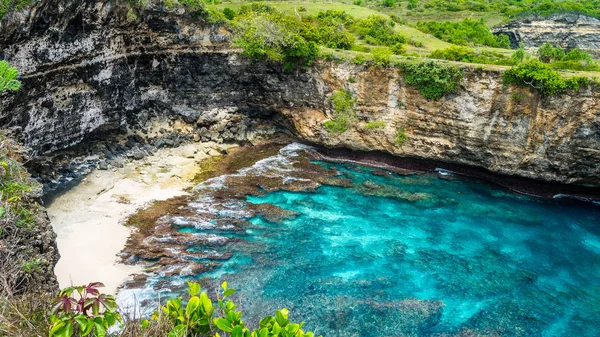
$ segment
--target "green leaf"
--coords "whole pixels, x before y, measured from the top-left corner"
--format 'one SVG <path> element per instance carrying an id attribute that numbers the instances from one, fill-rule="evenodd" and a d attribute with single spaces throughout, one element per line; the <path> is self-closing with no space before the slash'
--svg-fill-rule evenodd
<path id="1" fill-rule="evenodd" d="M 94 325 L 94 319 L 92 318 L 87 318 L 86 321 L 85 325 L 85 329 L 81 331 L 81 335 L 83 336 L 87 336 L 88 335 L 93 331 Z"/>
<path id="2" fill-rule="evenodd" d="M 168 337 L 183 337 L 186 335 L 187 331 L 187 326 L 182 324 L 175 326 L 168 335 Z"/>
<path id="3" fill-rule="evenodd" d="M 147 319 L 143 319 L 141 322 L 141 326 L 142 330 L 144 330 L 148 328 L 150 324 L 150 321 Z"/>
<path id="4" fill-rule="evenodd" d="M 206 313 L 210 313 L 213 311 L 213 307 L 212 302 L 205 293 L 201 293 L 200 298 L 203 308 Z"/>
<path id="5" fill-rule="evenodd" d="M 104 315 L 104 317 L 109 326 L 111 326 L 115 324 L 116 322 L 116 315 L 115 313 L 105 312 Z"/>
<path id="6" fill-rule="evenodd" d="M 288 324 L 287 331 L 290 333 L 295 334 L 300 329 L 300 325 L 298 324 L 290 324 L 289 326 Z"/>
<path id="7" fill-rule="evenodd" d="M 243 337 L 243 330 L 242 326 L 238 325 L 234 327 L 231 334 L 231 337 Z"/>
<path id="8" fill-rule="evenodd" d="M 260 329 L 261 328 L 265 328 L 273 319 L 273 317 L 271 316 L 267 316 L 261 320 L 259 324 Z"/>
<path id="9" fill-rule="evenodd" d="M 227 319 L 223 318 L 218 318 L 214 320 L 215 325 L 221 330 L 225 332 L 232 332 L 233 330 L 233 328 L 231 324 Z"/>
<path id="10" fill-rule="evenodd" d="M 201 288 L 200 284 L 193 282 L 187 282 L 188 286 L 188 292 L 190 296 L 195 296 L 200 293 L 201 289 Z"/>
<path id="11" fill-rule="evenodd" d="M 192 313 L 196 312 L 200 304 L 200 298 L 196 297 L 198 296 L 194 296 L 192 297 L 191 297 L 186 307 L 186 317 L 191 317 Z"/>
<path id="12" fill-rule="evenodd" d="M 221 286 L 224 292 L 225 291 L 227 290 L 227 281 L 224 281 Z"/>
<path id="13" fill-rule="evenodd" d="M 258 336 L 259 337 L 268 337 L 268 334 L 269 332 L 267 328 L 263 328 L 259 331 Z"/>
<path id="14" fill-rule="evenodd" d="M 69 337 L 73 336 L 73 324 L 72 326 L 71 322 L 66 322 L 66 324 L 56 331 L 55 336 L 58 337 Z"/>
<path id="15" fill-rule="evenodd" d="M 87 324 L 87 317 L 83 315 L 78 315 L 74 317 L 74 319 L 78 327 L 80 332 L 82 332 L 86 330 Z"/>
<path id="16" fill-rule="evenodd" d="M 105 337 L 107 332 L 107 330 L 103 324 L 97 319 L 95 319 L 94 323 L 94 327 L 95 337 Z"/>
<path id="17" fill-rule="evenodd" d="M 284 308 L 284 309 L 276 311 L 276 320 L 279 325 L 279 326 L 283 327 L 287 325 L 288 323 L 288 310 Z"/>
<path id="18" fill-rule="evenodd" d="M 223 296 L 225 297 L 223 298 L 233 295 L 236 291 L 236 290 L 232 288 L 230 289 L 225 290 Z"/>
<path id="19" fill-rule="evenodd" d="M 61 321 L 58 321 L 54 323 L 50 331 L 49 337 L 53 337 L 57 332 L 58 331 L 64 327 L 66 323 Z"/>
<path id="20" fill-rule="evenodd" d="M 11 90 L 15 91 L 20 89 L 22 83 L 16 80 L 9 80 L 5 85 L 5 89 L 7 90 Z"/>
<path id="21" fill-rule="evenodd" d="M 281 332 L 281 328 L 279 324 L 276 321 L 273 325 L 272 329 L 271 330 L 272 334 L 276 336 Z"/>
<path id="22" fill-rule="evenodd" d="M 236 322 L 237 320 L 237 316 L 235 312 L 234 311 L 230 311 L 227 313 L 227 317 L 228 321 L 232 322 Z"/>
<path id="23" fill-rule="evenodd" d="M 100 310 L 100 302 L 96 301 L 94 301 L 92 305 L 92 311 L 94 315 L 98 315 Z"/>

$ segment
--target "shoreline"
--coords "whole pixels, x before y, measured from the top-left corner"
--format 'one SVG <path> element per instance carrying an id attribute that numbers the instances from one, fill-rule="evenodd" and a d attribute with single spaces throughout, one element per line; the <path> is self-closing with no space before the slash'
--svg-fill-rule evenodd
<path id="1" fill-rule="evenodd" d="M 600 187 L 590 187 L 579 185 L 572 185 L 517 176 L 504 175 L 486 170 L 482 168 L 453 163 L 407 157 L 398 157 L 387 153 L 376 151 L 371 152 L 341 148 L 328 148 L 308 142 L 304 143 L 309 145 L 314 146 L 319 154 L 319 160 L 335 162 L 351 162 L 361 165 L 379 168 L 393 171 L 400 170 L 427 173 L 433 173 L 443 171 L 447 171 L 457 176 L 462 176 L 500 187 L 522 195 L 549 200 L 575 201 L 596 204 L 600 201 Z"/>
<path id="2" fill-rule="evenodd" d="M 61 256 L 54 270 L 61 288 L 93 282 L 102 282 L 106 286 L 101 291 L 110 294 L 116 294 L 120 285 L 134 274 L 142 272 L 142 267 L 127 265 L 118 262 L 118 257 L 133 229 L 123 226 L 128 217 L 151 202 L 188 194 L 187 190 L 193 186 L 193 178 L 198 172 L 201 161 L 217 155 L 236 145 L 209 143 L 190 143 L 176 148 L 164 148 L 141 160 L 128 162 L 123 167 L 110 170 L 95 169 L 78 184 L 57 196 L 46 206 L 53 228 L 57 235 L 58 250 Z"/>

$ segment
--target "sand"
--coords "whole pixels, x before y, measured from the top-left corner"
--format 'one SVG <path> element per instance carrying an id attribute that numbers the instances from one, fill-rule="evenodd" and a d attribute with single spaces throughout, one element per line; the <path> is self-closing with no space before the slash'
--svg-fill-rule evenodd
<path id="1" fill-rule="evenodd" d="M 176 196 L 186 194 L 186 189 L 192 185 L 191 181 L 198 169 L 197 162 L 217 154 L 216 148 L 224 149 L 232 146 L 225 146 L 212 143 L 195 143 L 172 149 L 161 149 L 153 155 L 138 161 L 128 163 L 122 168 L 102 171 L 97 169 L 91 173 L 79 184 L 58 197 L 47 206 L 52 225 L 57 235 L 58 249 L 61 257 L 54 269 L 61 288 L 73 285 L 81 285 L 96 281 L 103 282 L 106 287 L 101 291 L 111 294 L 116 294 L 118 287 L 132 274 L 142 272 L 139 268 L 118 263 L 118 254 L 124 246 L 131 230 L 123 225 L 126 219 L 137 210 L 153 200 L 163 200 Z"/>

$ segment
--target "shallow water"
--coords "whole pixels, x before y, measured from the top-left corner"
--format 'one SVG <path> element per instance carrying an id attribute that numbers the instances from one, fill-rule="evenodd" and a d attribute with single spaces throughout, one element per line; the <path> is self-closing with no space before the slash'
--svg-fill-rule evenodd
<path id="1" fill-rule="evenodd" d="M 207 226 L 187 227 L 181 231 L 240 238 L 244 240 L 210 249 L 232 251 L 234 255 L 219 267 L 196 277 L 225 279 L 242 294 L 241 303 L 245 316 L 251 321 L 282 307 L 290 309 L 292 318 L 306 321 L 306 329 L 328 336 L 441 336 L 460 334 L 476 336 L 600 336 L 600 207 L 590 204 L 542 200 L 518 195 L 484 184 L 441 174 L 402 175 L 354 165 L 313 162 L 323 167 L 336 170 L 339 178 L 351 179 L 352 187 L 321 186 L 314 192 L 279 191 L 246 197 L 248 203 L 269 203 L 297 213 L 296 217 L 277 222 L 269 222 L 260 215 L 248 217 L 241 209 L 243 205 L 231 205 L 231 212 L 247 219 L 251 224 L 243 232 L 229 232 Z M 266 160 L 261 167 L 280 164 L 281 160 Z M 204 185 L 215 189 L 215 180 Z"/>

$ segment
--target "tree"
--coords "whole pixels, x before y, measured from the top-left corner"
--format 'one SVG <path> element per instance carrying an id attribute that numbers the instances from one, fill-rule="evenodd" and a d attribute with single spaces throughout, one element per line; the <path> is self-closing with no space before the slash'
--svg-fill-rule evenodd
<path id="1" fill-rule="evenodd" d="M 20 89 L 21 85 L 20 81 L 16 80 L 16 78 L 18 75 L 18 69 L 9 66 L 8 62 L 4 61 L 0 61 L 0 93 L 6 90 L 10 90 L 14 91 Z"/>
<path id="2" fill-rule="evenodd" d="M 538 56 L 539 60 L 545 63 L 549 63 L 561 60 L 565 55 L 564 50 L 559 47 L 554 47 L 547 41 L 543 46 L 538 49 Z"/>
<path id="3" fill-rule="evenodd" d="M 302 25 L 299 21 L 292 17 L 287 17 L 277 13 L 251 13 L 239 18 L 237 22 L 236 29 L 237 36 L 234 41 L 237 46 L 243 49 L 244 54 L 254 60 L 268 60 L 284 63 L 284 69 L 289 70 L 293 69 L 298 66 L 309 65 L 318 57 L 318 47 L 314 42 L 305 40 L 300 33 Z"/>

